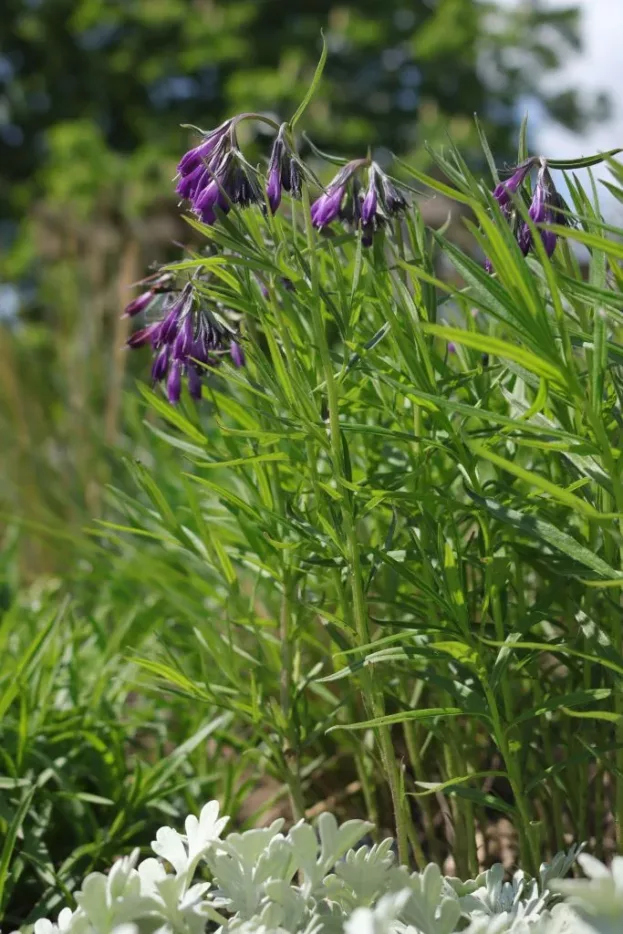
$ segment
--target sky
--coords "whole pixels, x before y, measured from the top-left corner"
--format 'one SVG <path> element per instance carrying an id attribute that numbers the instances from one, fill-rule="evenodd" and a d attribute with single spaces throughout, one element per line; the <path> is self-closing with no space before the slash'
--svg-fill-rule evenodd
<path id="1" fill-rule="evenodd" d="M 600 91 L 609 92 L 612 112 L 608 120 L 589 126 L 579 134 L 571 133 L 558 124 L 548 121 L 544 114 L 535 111 L 533 125 L 533 143 L 537 152 L 555 158 L 564 159 L 588 155 L 623 145 L 623 0 L 549 0 L 547 5 L 552 9 L 576 4 L 581 12 L 582 53 L 573 56 L 561 70 L 547 79 L 547 88 L 557 89 L 572 87 L 589 96 Z M 603 211 L 620 219 L 623 208 L 602 188 L 604 194 Z M 607 168 L 598 166 L 595 172 L 597 176 L 610 177 Z M 511 4 L 517 0 L 504 0 Z"/>

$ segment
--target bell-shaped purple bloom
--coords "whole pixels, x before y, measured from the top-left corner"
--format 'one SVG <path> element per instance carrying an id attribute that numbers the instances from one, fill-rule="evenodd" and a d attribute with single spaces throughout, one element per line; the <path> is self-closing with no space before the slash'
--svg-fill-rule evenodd
<path id="1" fill-rule="evenodd" d="M 493 196 L 497 201 L 502 209 L 511 202 L 512 195 L 516 193 L 533 167 L 537 164 L 538 160 L 536 157 L 531 157 L 516 167 L 509 179 L 500 182 L 493 191 Z"/>
<path id="2" fill-rule="evenodd" d="M 280 132 L 275 141 L 272 151 L 269 165 L 266 192 L 271 212 L 274 214 L 277 210 L 280 204 L 282 195 L 282 165 L 285 148 L 285 144 L 283 140 Z"/>
<path id="3" fill-rule="evenodd" d="M 230 354 L 232 361 L 236 367 L 243 367 L 245 364 L 245 355 L 242 347 L 236 340 L 232 340 L 230 344 Z"/>
<path id="4" fill-rule="evenodd" d="M 287 124 L 283 123 L 280 128 L 272 148 L 268 171 L 266 193 L 271 213 L 275 213 L 280 205 L 283 191 L 290 193 L 294 197 L 300 197 L 302 181 L 302 175 L 300 165 L 296 156 L 289 144 L 287 137 Z"/>
<path id="5" fill-rule="evenodd" d="M 183 177 L 189 176 L 192 173 L 200 166 L 205 164 L 208 159 L 213 156 L 217 148 L 222 141 L 229 130 L 231 125 L 231 120 L 227 120 L 224 124 L 205 134 L 203 141 L 197 146 L 190 150 L 183 156 L 178 165 L 178 173 Z"/>
<path id="6" fill-rule="evenodd" d="M 193 206 L 195 213 L 199 216 L 203 223 L 210 225 L 214 224 L 216 220 L 216 208 L 218 207 L 226 213 L 229 209 L 229 205 L 226 193 L 221 186 L 221 180 L 215 177 L 211 180 L 194 201 Z"/>
<path id="7" fill-rule="evenodd" d="M 311 218 L 314 226 L 321 229 L 341 216 L 342 206 L 349 184 L 354 181 L 357 171 L 366 164 L 366 160 L 353 160 L 342 167 L 327 187 L 325 191 L 314 203 L 311 208 Z M 359 198 L 353 198 L 351 206 L 356 202 Z"/>
<path id="8" fill-rule="evenodd" d="M 558 205 L 558 198 L 553 183 L 546 166 L 542 164 L 538 177 L 529 211 L 529 216 L 535 225 L 555 223 L 555 209 Z M 539 233 L 547 255 L 551 257 L 556 247 L 557 235 L 551 231 L 541 229 Z M 527 255 L 532 245 L 532 233 L 528 224 L 523 224 L 520 230 L 518 240 L 522 252 Z"/>
<path id="9" fill-rule="evenodd" d="M 346 183 L 335 187 L 331 187 L 313 203 L 311 210 L 311 216 L 313 225 L 320 229 L 328 225 L 339 217 L 341 207 L 346 191 Z"/>
<path id="10" fill-rule="evenodd" d="M 151 342 L 155 355 L 152 366 L 152 378 L 155 383 L 165 381 L 168 399 L 173 405 L 180 400 L 184 378 L 187 383 L 189 393 L 193 399 L 200 399 L 203 368 L 218 366 L 221 357 L 229 352 L 232 360 L 236 366 L 243 366 L 245 362 L 244 352 L 232 329 L 204 304 L 195 287 L 196 279 L 187 283 L 178 295 L 164 308 L 162 319 L 135 332 L 127 341 L 130 347 L 141 347 Z M 159 276 L 155 281 L 170 290 L 171 282 Z"/>
<path id="11" fill-rule="evenodd" d="M 279 166 L 270 168 L 269 172 L 266 191 L 270 209 L 273 214 L 277 211 L 281 202 L 282 194 L 281 172 Z"/>
<path id="12" fill-rule="evenodd" d="M 123 317 L 132 317 L 140 313 L 148 308 L 154 298 L 154 294 L 152 290 L 149 290 L 136 297 L 126 306 Z"/>
<path id="13" fill-rule="evenodd" d="M 154 382 L 159 382 L 164 379 L 168 369 L 170 356 L 170 349 L 168 345 L 165 345 L 157 354 L 152 365 L 152 370 L 151 374 Z"/>
<path id="14" fill-rule="evenodd" d="M 134 332 L 127 340 L 127 346 L 135 349 L 144 346 L 151 341 L 152 341 L 155 329 L 158 326 L 155 324 L 151 324 Z"/>
<path id="15" fill-rule="evenodd" d="M 209 169 L 204 164 L 199 164 L 192 172 L 187 175 L 180 177 L 176 186 L 176 192 L 184 199 L 191 200 L 196 197 L 210 180 L 211 176 Z"/>
<path id="16" fill-rule="evenodd" d="M 173 360 L 183 361 L 188 357 L 193 343 L 194 329 L 194 317 L 192 311 L 188 311 L 179 329 L 172 346 Z"/>
<path id="17" fill-rule="evenodd" d="M 409 203 L 396 186 L 388 177 L 385 173 L 379 171 L 377 166 L 377 173 L 380 177 L 381 195 L 384 208 L 386 212 L 389 216 L 396 216 L 402 213 L 409 207 Z"/>
<path id="18" fill-rule="evenodd" d="M 193 302 L 192 284 L 188 282 L 181 294 L 171 306 L 166 315 L 159 326 L 159 330 L 157 334 L 158 344 L 173 344 L 178 332 L 179 324 L 182 318 L 184 312 L 189 310 Z"/>
<path id="19" fill-rule="evenodd" d="M 378 206 L 378 195 L 377 191 L 375 173 L 371 170 L 369 185 L 361 207 L 361 219 L 364 226 L 372 224 L 376 214 Z"/>
<path id="20" fill-rule="evenodd" d="M 170 367 L 167 382 L 167 396 L 170 403 L 174 404 L 178 403 L 181 395 L 182 364 L 178 362 L 174 362 Z"/>

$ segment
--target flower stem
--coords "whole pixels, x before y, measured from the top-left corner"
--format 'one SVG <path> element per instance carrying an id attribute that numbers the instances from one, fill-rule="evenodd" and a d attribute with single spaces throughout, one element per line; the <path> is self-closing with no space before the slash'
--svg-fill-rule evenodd
<path id="1" fill-rule="evenodd" d="M 325 383 L 329 421 L 331 453 L 335 475 L 338 482 L 344 479 L 344 457 L 339 417 L 339 400 L 322 313 L 318 276 L 318 265 L 310 212 L 309 187 L 304 183 L 302 195 L 306 235 L 311 275 L 312 299 L 311 315 L 315 341 L 319 350 Z M 360 646 L 370 642 L 369 620 L 362 580 L 360 551 L 352 505 L 352 494 L 341 485 L 342 520 L 345 536 L 350 588 L 353 604 L 353 619 Z M 408 825 L 410 821 L 406 799 L 401 790 L 400 772 L 396 761 L 389 728 L 381 727 L 378 732 L 380 750 L 390 790 L 395 819 L 399 861 L 403 864 L 408 864 Z M 371 671 L 364 668 L 362 675 L 362 686 L 366 708 L 373 717 L 384 716 L 384 699 L 382 691 L 376 689 Z"/>

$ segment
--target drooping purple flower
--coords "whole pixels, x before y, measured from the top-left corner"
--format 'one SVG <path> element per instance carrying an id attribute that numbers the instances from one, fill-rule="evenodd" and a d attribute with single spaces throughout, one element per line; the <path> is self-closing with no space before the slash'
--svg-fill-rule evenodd
<path id="1" fill-rule="evenodd" d="M 294 197 L 300 197 L 301 192 L 302 176 L 300 166 L 297 158 L 290 146 L 287 137 L 287 124 L 283 123 L 280 128 L 272 148 L 268 171 L 266 193 L 271 213 L 275 214 L 281 202 L 283 189 Z"/>
<path id="2" fill-rule="evenodd" d="M 170 403 L 175 404 L 179 402 L 181 395 L 182 364 L 176 360 L 169 369 L 167 381 L 167 396 Z"/>
<path id="3" fill-rule="evenodd" d="M 236 367 L 243 367 L 245 364 L 245 355 L 242 347 L 236 340 L 232 340 L 230 344 L 230 354 L 232 361 Z"/>
<path id="4" fill-rule="evenodd" d="M 559 206 L 558 196 L 544 161 L 538 173 L 537 182 L 535 186 L 532 202 L 528 212 L 533 224 L 537 225 L 554 223 L 556 210 Z M 518 243 L 525 256 L 533 245 L 532 232 L 528 224 L 524 223 L 521 227 L 518 238 Z M 548 257 L 552 256 L 556 247 L 557 237 L 554 232 L 540 229 L 539 234 Z"/>
<path id="5" fill-rule="evenodd" d="M 329 224 L 338 218 L 340 214 L 340 210 L 346 191 L 346 183 L 337 186 L 328 188 L 326 192 L 317 199 L 312 206 L 311 211 L 312 222 L 315 227 L 321 229 Z"/>
<path id="6" fill-rule="evenodd" d="M 269 164 L 266 192 L 270 209 L 273 214 L 276 212 L 281 202 L 282 192 L 282 163 L 285 147 L 285 145 L 280 132 L 274 143 Z"/>
<path id="7" fill-rule="evenodd" d="M 376 166 L 377 174 L 380 178 L 381 194 L 381 198 L 385 212 L 390 216 L 397 216 L 406 210 L 409 205 L 406 199 L 387 175 L 379 170 L 378 166 Z"/>
<path id="8" fill-rule="evenodd" d="M 148 308 L 154 298 L 154 294 L 152 289 L 141 294 L 131 301 L 126 307 L 124 313 L 123 317 L 132 317 L 140 313 Z"/>
<path id="9" fill-rule="evenodd" d="M 168 345 L 164 345 L 158 352 L 154 360 L 151 373 L 154 383 L 162 380 L 165 376 L 169 365 L 170 353 L 170 349 Z"/>
<path id="10" fill-rule="evenodd" d="M 339 217 L 341 217 L 342 205 L 347 193 L 347 187 L 351 188 L 357 172 L 361 166 L 365 165 L 367 160 L 357 159 L 344 165 L 329 184 L 324 192 L 314 203 L 311 208 L 311 218 L 314 226 L 321 229 L 331 223 Z"/>
<path id="11" fill-rule="evenodd" d="M 204 304 L 193 279 L 163 308 L 161 319 L 137 331 L 127 341 L 129 347 L 139 347 L 151 343 L 155 353 L 152 369 L 152 378 L 155 383 L 165 381 L 168 399 L 173 405 L 180 400 L 183 380 L 186 379 L 189 393 L 195 399 L 201 399 L 201 385 L 204 368 L 217 366 L 222 356 L 229 353 L 236 366 L 244 366 L 244 352 L 233 330 Z"/>
<path id="12" fill-rule="evenodd" d="M 206 164 L 207 160 L 213 155 L 226 136 L 230 129 L 232 123 L 231 118 L 215 129 L 204 134 L 202 142 L 197 146 L 185 153 L 177 167 L 179 175 L 183 177 L 189 176 L 199 167 Z"/>
<path id="13" fill-rule="evenodd" d="M 364 226 L 372 224 L 376 215 L 378 206 L 378 195 L 376 181 L 376 174 L 371 166 L 369 177 L 369 181 L 368 188 L 365 195 L 361 209 L 361 219 Z"/>
<path id="14" fill-rule="evenodd" d="M 176 191 L 182 199 L 192 200 L 198 193 L 202 191 L 204 186 L 211 179 L 211 174 L 208 168 L 203 164 L 199 164 L 192 172 L 185 176 L 180 176 L 176 187 Z"/>
<path id="15" fill-rule="evenodd" d="M 144 346 L 148 343 L 153 340 L 154 331 L 157 326 L 158 325 L 152 324 L 135 331 L 127 340 L 127 345 L 132 348 L 138 348 Z"/>
<path id="16" fill-rule="evenodd" d="M 408 203 L 398 189 L 376 162 L 365 159 L 354 160 L 343 167 L 312 207 L 312 222 L 317 228 L 322 228 L 337 218 L 342 220 L 353 229 L 361 231 L 361 241 L 365 247 L 371 246 L 375 233 L 383 228 L 391 218 L 408 208 Z M 368 170 L 367 187 L 363 196 L 361 182 L 359 176 L 365 166 Z"/>
<path id="17" fill-rule="evenodd" d="M 214 177 L 193 201 L 193 210 L 200 218 L 203 223 L 211 225 L 216 221 L 216 207 L 226 213 L 230 210 L 230 202 L 225 187 L 227 179 L 226 172 L 223 171 Z"/>
<path id="18" fill-rule="evenodd" d="M 513 196 L 519 189 L 532 169 L 538 162 L 538 158 L 531 157 L 516 167 L 513 171 L 512 175 L 506 180 L 499 183 L 493 191 L 493 195 L 502 209 L 511 202 Z"/>
<path id="19" fill-rule="evenodd" d="M 172 346 L 172 355 L 174 360 L 178 361 L 182 361 L 186 360 L 190 353 L 192 347 L 194 335 L 194 317 L 191 308 L 186 313 L 186 314 L 179 328 Z"/>
<path id="20" fill-rule="evenodd" d="M 158 346 L 162 344 L 172 344 L 176 337 L 180 321 L 185 311 L 190 311 L 193 303 L 193 292 L 191 283 L 188 282 L 180 294 L 169 307 L 165 316 L 158 326 L 159 330 L 156 332 L 155 336 Z"/>

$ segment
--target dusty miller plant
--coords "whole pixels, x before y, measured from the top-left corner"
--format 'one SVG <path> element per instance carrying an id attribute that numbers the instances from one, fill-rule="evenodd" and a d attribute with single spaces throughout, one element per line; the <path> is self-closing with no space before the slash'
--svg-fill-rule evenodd
<path id="1" fill-rule="evenodd" d="M 321 813 L 314 826 L 301 820 L 284 835 L 282 818 L 266 827 L 220 837 L 229 818 L 219 816 L 219 804 L 214 800 L 204 806 L 199 817 L 187 816 L 184 835 L 170 827 L 161 827 L 151 847 L 156 855 L 138 862 L 139 850 L 118 860 L 107 874 L 96 872 L 87 876 L 76 898 L 77 909 L 63 908 L 56 922 L 42 919 L 34 924 L 34 934 L 202 934 L 206 931 L 257 934 L 450 934 L 463 931 L 473 934 L 611 934 L 620 930 L 623 919 L 623 858 L 616 858 L 611 871 L 575 846 L 541 866 L 538 879 L 530 879 L 520 870 L 507 882 L 500 864 L 467 881 L 444 876 L 434 863 L 417 873 L 395 864 L 391 838 L 370 846 L 356 846 L 373 825 L 363 820 L 350 820 L 339 826 L 333 814 Z M 577 858 L 589 879 L 561 881 Z M 555 904 L 558 892 L 568 896 L 568 902 Z M 199 868 L 203 878 L 195 880 Z"/>

